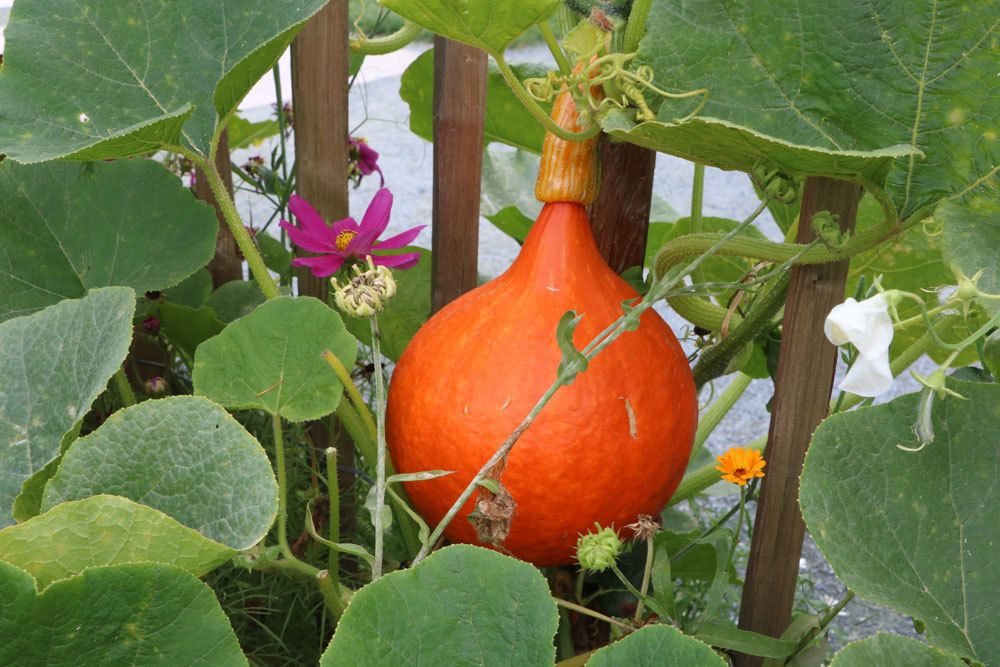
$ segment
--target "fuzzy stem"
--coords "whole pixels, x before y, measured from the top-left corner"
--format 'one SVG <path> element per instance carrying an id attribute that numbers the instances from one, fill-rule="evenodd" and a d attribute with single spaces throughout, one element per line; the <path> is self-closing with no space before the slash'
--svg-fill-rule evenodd
<path id="1" fill-rule="evenodd" d="M 339 359 L 331 351 L 324 351 L 322 357 L 334 371 L 337 375 L 350 399 L 369 432 L 373 441 L 377 440 L 377 427 L 369 409 L 347 369 Z"/>
<path id="2" fill-rule="evenodd" d="M 629 629 L 625 623 L 584 606 L 558 598 L 553 598 L 558 606 L 577 612 L 608 623 L 623 629 Z"/>
<path id="3" fill-rule="evenodd" d="M 697 234 L 703 232 L 703 201 L 705 166 L 701 163 L 694 163 L 694 169 L 691 201 L 690 224 L 691 233 Z M 703 270 L 698 270 L 692 274 L 692 281 L 696 283 L 703 282 Z"/>
<path id="4" fill-rule="evenodd" d="M 737 372 L 727 386 L 719 396 L 700 416 L 692 452 L 692 456 L 699 451 L 704 443 L 718 425 L 724 416 L 728 413 L 750 385 L 752 378 L 741 372 Z"/>
<path id="5" fill-rule="evenodd" d="M 370 319 L 372 339 L 376 401 L 377 439 L 376 486 L 376 506 L 374 514 L 375 545 L 374 562 L 372 576 L 373 581 L 379 578 L 382 573 L 382 567 L 384 542 L 382 512 L 385 503 L 386 481 L 385 405 L 385 393 L 383 384 L 382 365 L 380 346 L 380 335 L 377 321 L 377 317 L 374 313 Z"/>
<path id="6" fill-rule="evenodd" d="M 399 29 L 388 35 L 370 38 L 366 36 L 360 36 L 350 39 L 349 47 L 352 52 L 362 55 L 382 55 L 394 52 L 408 45 L 423 31 L 423 27 L 407 19 Z"/>
<path id="7" fill-rule="evenodd" d="M 647 549 L 643 576 L 634 619 L 636 625 L 641 622 L 644 605 L 651 577 L 651 573 L 654 557 L 654 542 L 652 537 L 647 537 L 646 542 L 646 549 Z"/>
<path id="8" fill-rule="evenodd" d="M 589 362 L 634 324 L 640 321 L 640 316 L 666 295 L 679 283 L 727 242 L 755 220 L 767 206 L 766 199 L 747 218 L 674 276 L 659 280 L 639 302 L 611 324 L 588 344 L 582 352 L 583 357 Z M 462 507 L 475 491 L 478 485 L 497 464 L 505 459 L 515 444 L 560 387 L 569 382 L 581 370 L 579 361 L 574 359 L 565 365 L 552 384 L 539 399 L 529 413 L 512 433 L 483 465 L 437 525 L 413 562 L 414 565 L 424 558 Z"/>
<path id="9" fill-rule="evenodd" d="M 640 42 L 646 30 L 646 25 L 652 2 L 652 0 L 635 0 L 631 9 L 625 31 L 623 43 L 623 53 L 634 53 L 638 48 Z"/>
<path id="10" fill-rule="evenodd" d="M 116 389 L 119 394 L 124 407 L 134 406 L 136 402 L 135 396 L 131 386 L 123 368 L 120 366 L 113 376 Z"/>
<path id="11" fill-rule="evenodd" d="M 244 226 L 242 221 L 215 165 L 194 153 L 187 153 L 188 157 L 197 165 L 208 180 L 209 185 L 236 243 L 249 265 L 251 273 L 257 282 L 262 292 L 267 299 L 277 298 L 280 294 L 278 288 L 270 274 L 255 244 Z"/>
<path id="12" fill-rule="evenodd" d="M 281 417 L 275 413 L 272 417 L 272 426 L 275 454 L 275 461 L 278 490 L 277 538 L 280 551 L 286 558 L 297 560 L 291 552 L 287 539 L 287 487 L 285 457 Z"/>
<path id="13" fill-rule="evenodd" d="M 315 576 L 315 580 L 324 599 L 324 602 L 338 620 L 345 610 L 343 602 L 338 594 L 336 581 L 327 570 L 321 570 Z"/>
<path id="14" fill-rule="evenodd" d="M 537 26 L 556 62 L 562 75 L 567 77 L 572 75 L 572 68 L 547 21 L 541 21 Z"/>
<path id="15" fill-rule="evenodd" d="M 330 542 L 336 543 L 340 542 L 340 512 L 339 483 L 337 467 L 337 453 L 335 448 L 330 447 L 325 450 L 325 456 L 327 468 L 327 489 L 329 500 L 329 525 L 328 538 Z M 328 561 L 327 570 L 330 577 L 335 581 L 339 581 L 339 551 L 328 547 Z"/>
<path id="16" fill-rule="evenodd" d="M 585 130 L 580 132 L 572 132 L 564 129 L 554 122 L 535 100 L 530 95 L 507 64 L 502 54 L 494 54 L 494 58 L 503 77 L 521 103 L 532 113 L 548 132 L 568 141 L 585 141 L 593 138 L 601 133 L 601 126 L 595 122 Z"/>

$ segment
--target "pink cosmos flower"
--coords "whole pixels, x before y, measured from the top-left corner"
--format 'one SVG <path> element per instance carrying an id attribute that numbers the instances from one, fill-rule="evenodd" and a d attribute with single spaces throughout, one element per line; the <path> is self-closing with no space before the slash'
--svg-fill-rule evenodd
<path id="1" fill-rule="evenodd" d="M 379 157 L 379 153 L 370 147 L 364 138 L 349 137 L 349 160 L 351 164 L 350 169 L 352 176 L 356 178 L 355 186 L 359 185 L 361 177 L 370 175 L 378 171 L 380 178 L 380 187 L 384 185 L 384 176 L 380 168 L 377 163 Z"/>
<path id="2" fill-rule="evenodd" d="M 284 220 L 279 223 L 288 233 L 293 243 L 304 250 L 320 254 L 316 257 L 296 258 L 292 264 L 299 266 L 307 266 L 316 277 L 325 277 L 335 274 L 348 260 L 359 260 L 371 255 L 375 264 L 392 268 L 407 269 L 417 264 L 421 255 L 415 252 L 391 255 L 378 255 L 377 251 L 401 248 L 414 240 L 426 225 L 414 227 L 397 235 L 379 242 L 377 238 L 385 229 L 389 220 L 393 198 L 388 188 L 382 188 L 376 194 L 369 205 L 360 225 L 352 218 L 345 218 L 329 226 L 307 201 L 296 195 L 290 197 L 289 208 L 298 220 L 299 228 Z"/>

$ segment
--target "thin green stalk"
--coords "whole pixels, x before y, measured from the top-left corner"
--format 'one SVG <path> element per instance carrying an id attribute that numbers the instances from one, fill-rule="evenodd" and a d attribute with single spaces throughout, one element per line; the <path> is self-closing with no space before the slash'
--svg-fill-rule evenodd
<path id="1" fill-rule="evenodd" d="M 413 41 L 424 30 L 421 26 L 408 20 L 399 29 L 389 35 L 370 38 L 366 36 L 352 37 L 349 42 L 349 47 L 352 52 L 362 55 L 382 55 L 394 52 L 404 47 Z"/>
<path id="2" fill-rule="evenodd" d="M 570 141 L 584 141 L 598 136 L 601 132 L 601 127 L 598 123 L 594 123 L 585 130 L 578 132 L 574 132 L 566 130 L 555 123 L 527 91 L 506 62 L 502 54 L 493 54 L 498 67 L 505 80 L 519 100 L 528 110 L 543 126 L 549 132 L 563 139 Z"/>
<path id="3" fill-rule="evenodd" d="M 560 71 L 563 76 L 571 76 L 572 72 L 572 68 L 556 37 L 552 31 L 547 21 L 538 22 L 537 26 L 541 33 L 549 49 L 553 56 Z"/>
<path id="4" fill-rule="evenodd" d="M 830 608 L 826 614 L 820 619 L 818 626 L 806 634 L 799 642 L 797 647 L 793 653 L 786 658 L 787 662 L 792 662 L 794 658 L 812 643 L 816 638 L 820 636 L 839 614 L 856 595 L 853 591 L 848 590 L 845 595 L 837 604 Z"/>
<path id="5" fill-rule="evenodd" d="M 583 357 L 589 362 L 639 320 L 640 316 L 666 295 L 679 283 L 727 242 L 755 220 L 765 210 L 767 203 L 766 199 L 742 222 L 701 255 L 693 260 L 673 277 L 660 279 L 637 304 L 612 323 L 582 350 Z M 580 370 L 580 362 L 575 359 L 563 365 L 562 371 L 514 431 L 482 466 L 435 528 L 413 562 L 414 565 L 424 558 L 449 524 L 475 491 L 478 485 L 489 471 L 507 456 L 515 444 L 560 387 L 569 382 Z"/>
<path id="6" fill-rule="evenodd" d="M 559 610 L 559 622 L 557 634 L 557 644 L 558 654 L 557 659 L 566 659 L 575 655 L 575 648 L 572 636 L 572 630 L 570 620 L 569 611 L 563 608 Z"/>
<path id="7" fill-rule="evenodd" d="M 646 30 L 646 25 L 652 2 L 652 0 L 634 0 L 625 31 L 623 45 L 623 53 L 634 53 L 638 48 L 640 42 Z"/>
<path id="8" fill-rule="evenodd" d="M 113 376 L 115 385 L 124 407 L 135 406 L 136 400 L 132 388 L 123 368 L 120 366 Z"/>
<path id="9" fill-rule="evenodd" d="M 339 483 L 337 467 L 337 453 L 335 448 L 329 447 L 325 451 L 327 470 L 327 487 L 329 502 L 329 525 L 328 538 L 330 542 L 336 543 L 340 542 L 340 510 Z M 339 551 L 328 547 L 328 559 L 327 570 L 331 578 L 335 581 L 339 581 Z"/>
<path id="10" fill-rule="evenodd" d="M 704 183 L 705 168 L 704 164 L 695 162 L 694 169 L 691 201 L 690 224 L 691 233 L 697 234 L 703 232 L 703 205 Z M 703 271 L 699 270 L 691 274 L 693 282 L 703 282 Z"/>
<path id="11" fill-rule="evenodd" d="M 628 591 L 640 601 L 643 599 L 643 595 L 631 582 L 623 573 L 615 562 L 612 562 L 610 567 L 615 574 Z"/>
<path id="12" fill-rule="evenodd" d="M 325 351 L 322 355 L 324 359 L 337 375 L 350 399 L 369 432 L 373 442 L 377 437 L 377 429 L 375 421 L 370 412 L 350 374 L 339 358 L 329 351 Z"/>
<path id="13" fill-rule="evenodd" d="M 242 221 L 215 165 L 194 153 L 187 153 L 188 157 L 197 164 L 203 174 L 207 179 L 219 207 L 236 243 L 249 265 L 251 273 L 257 282 L 262 292 L 267 299 L 277 298 L 280 294 L 278 288 L 268 270 L 258 249 L 244 226 Z"/>
<path id="14" fill-rule="evenodd" d="M 625 623 L 584 606 L 558 598 L 553 598 L 558 606 L 597 619 L 626 630 L 630 629 Z"/>
<path id="15" fill-rule="evenodd" d="M 692 456 L 700 450 L 704 443 L 723 418 L 732 408 L 749 386 L 753 378 L 741 372 L 737 372 L 733 376 L 732 380 L 718 397 L 700 416 L 692 450 Z"/>
<path id="16" fill-rule="evenodd" d="M 634 620 L 637 625 L 641 622 L 645 601 L 651 577 L 651 573 L 654 557 L 654 544 L 652 535 L 645 540 L 647 549 L 642 582 L 640 587 L 637 605 Z"/>
<path id="17" fill-rule="evenodd" d="M 382 372 L 382 361 L 380 347 L 380 334 L 376 315 L 372 313 L 370 320 L 372 340 L 376 402 L 377 435 L 376 480 L 376 508 L 374 514 L 375 546 L 374 553 L 374 562 L 372 576 L 373 581 L 381 577 L 382 567 L 384 542 L 383 509 L 385 504 L 386 482 L 385 404 L 385 395 Z"/>
<path id="18" fill-rule="evenodd" d="M 288 183 L 286 137 L 285 118 L 282 85 L 279 66 L 276 63 L 272 69 L 276 99 L 277 109 L 277 117 L 279 129 L 279 141 L 281 156 L 281 176 L 283 185 Z M 279 207 L 281 219 L 286 219 L 286 204 L 282 196 Z M 281 238 L 283 244 L 285 240 L 285 232 L 283 227 L 281 230 Z"/>
<path id="19" fill-rule="evenodd" d="M 275 463 L 278 488 L 278 508 L 277 519 L 278 545 L 281 552 L 285 557 L 291 560 L 298 560 L 292 553 L 287 540 L 287 484 L 282 422 L 280 415 L 274 414 L 272 418 L 272 425 L 275 453 Z"/>

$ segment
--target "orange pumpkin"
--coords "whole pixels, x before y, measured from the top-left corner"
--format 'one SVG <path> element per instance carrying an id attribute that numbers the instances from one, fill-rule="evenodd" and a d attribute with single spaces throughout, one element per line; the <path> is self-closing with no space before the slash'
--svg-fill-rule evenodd
<path id="1" fill-rule="evenodd" d="M 441 519 L 477 471 L 515 429 L 555 379 L 561 355 L 555 336 L 558 320 L 569 309 L 584 315 L 573 336 L 579 349 L 623 313 L 621 303 L 639 295 L 604 263 L 592 236 L 585 207 L 578 201 L 546 202 L 517 259 L 503 275 L 457 299 L 432 317 L 415 335 L 393 373 L 388 399 L 387 434 L 389 449 L 397 471 L 452 470 L 456 474 L 406 485 L 407 494 L 432 527 Z M 597 523 L 619 527 L 635 521 L 639 514 L 658 514 L 679 484 L 689 458 L 697 421 L 697 398 L 687 359 L 671 329 L 652 309 L 643 315 L 638 330 L 625 333 L 597 356 L 570 386 L 562 387 L 512 449 L 500 478 L 516 504 L 508 538 L 495 547 L 542 567 L 572 563 L 577 537 Z M 570 174 L 570 182 L 581 183 L 578 172 L 593 155 L 556 141 L 547 141 L 539 199 L 553 182 Z M 474 509 L 474 495 L 444 533 L 452 542 L 479 543 L 474 526 L 465 518 Z M 571 147 L 564 170 L 549 158 Z M 579 199 L 592 195 L 593 188 L 585 186 Z"/>

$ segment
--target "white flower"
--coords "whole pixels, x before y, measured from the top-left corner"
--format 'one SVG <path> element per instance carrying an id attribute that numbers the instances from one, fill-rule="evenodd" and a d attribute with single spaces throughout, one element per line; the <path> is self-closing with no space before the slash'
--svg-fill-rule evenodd
<path id="1" fill-rule="evenodd" d="M 881 293 L 860 302 L 852 298 L 833 308 L 826 320 L 824 329 L 826 337 L 835 345 L 841 346 L 851 342 L 860 354 L 838 388 L 863 397 L 876 397 L 890 388 L 893 379 L 889 362 L 889 349 L 893 335 L 893 325 L 888 310 L 888 303 Z"/>

